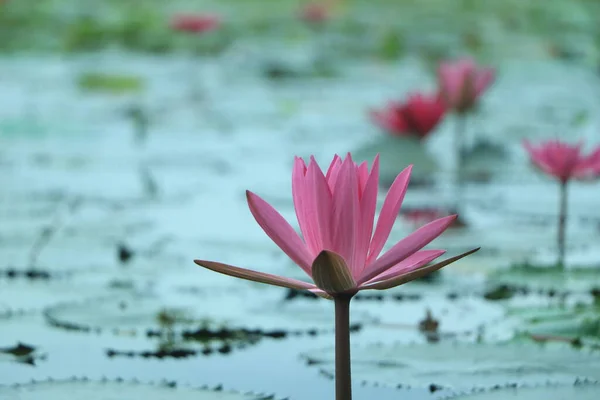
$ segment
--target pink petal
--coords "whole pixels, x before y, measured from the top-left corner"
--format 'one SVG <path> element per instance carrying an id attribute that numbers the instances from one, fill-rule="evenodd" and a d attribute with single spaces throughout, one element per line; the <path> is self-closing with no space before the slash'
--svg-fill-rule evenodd
<path id="1" fill-rule="evenodd" d="M 369 175 L 368 165 L 366 161 L 359 165 L 358 170 L 359 192 L 359 197 L 362 197 Z"/>
<path id="2" fill-rule="evenodd" d="M 428 244 L 442 233 L 446 229 L 450 226 L 457 216 L 456 214 L 448 217 L 441 218 L 427 224 L 400 241 L 382 256 L 366 268 L 358 282 L 359 286 L 360 285 L 372 279 L 416 252 Z"/>
<path id="3" fill-rule="evenodd" d="M 462 71 L 452 64 L 444 63 L 440 65 L 438 72 L 438 79 L 441 93 L 444 99 L 449 106 L 453 107 L 458 104 L 461 100 L 462 93 L 464 82 L 463 83 Z"/>
<path id="4" fill-rule="evenodd" d="M 305 282 L 290 278 L 283 277 L 266 273 L 245 269 L 221 263 L 202 260 L 193 260 L 198 265 L 216 272 L 243 279 L 288 288 L 302 290 L 312 290 L 317 289 L 315 285 Z"/>
<path id="5" fill-rule="evenodd" d="M 358 180 L 356 168 L 349 153 L 342 165 L 333 193 L 332 217 L 333 237 L 333 246 L 332 250 L 341 255 L 350 266 L 352 272 L 354 273 L 355 266 L 354 259 L 355 236 L 358 234 L 360 218 L 359 211 L 358 186 Z"/>
<path id="6" fill-rule="evenodd" d="M 307 218 L 311 218 L 311 224 L 315 227 L 316 241 L 316 246 L 311 249 L 313 258 L 322 250 L 332 247 L 333 237 L 331 224 L 332 202 L 332 194 L 325 177 L 312 156 L 307 176 L 310 196 L 307 202 Z"/>
<path id="7" fill-rule="evenodd" d="M 378 257 L 388 238 L 394 223 L 397 217 L 409 183 L 412 166 L 411 164 L 401 172 L 396 178 L 390 188 L 384 202 L 370 246 L 367 264 L 369 264 Z"/>
<path id="8" fill-rule="evenodd" d="M 423 250 L 417 252 L 403 260 L 389 269 L 365 283 L 368 284 L 393 278 L 422 267 L 445 253 L 445 250 Z"/>
<path id="9" fill-rule="evenodd" d="M 310 250 L 316 247 L 315 234 L 315 228 L 312 224 L 312 220 L 308 214 L 307 210 L 310 199 L 307 198 L 308 187 L 306 174 L 307 172 L 307 168 L 302 158 L 298 157 L 295 157 L 292 175 L 292 190 L 294 206 L 296 213 L 300 229 L 307 245 Z"/>
<path id="10" fill-rule="evenodd" d="M 331 192 L 333 192 L 342 166 L 342 162 L 341 158 L 337 155 L 335 155 L 333 160 L 326 174 L 326 179 L 330 188 Z"/>
<path id="11" fill-rule="evenodd" d="M 379 174 L 379 154 L 377 154 L 372 164 L 371 171 L 366 183 L 360 203 L 361 227 L 357 239 L 357 244 L 355 254 L 355 261 L 358 269 L 357 272 L 361 274 L 365 267 L 372 235 L 377 202 Z"/>
<path id="12" fill-rule="evenodd" d="M 310 254 L 313 259 L 323 247 L 322 235 L 318 215 L 318 208 L 321 204 L 316 199 L 317 191 L 323 190 L 322 185 L 326 185 L 323 178 L 316 182 L 315 174 L 323 175 L 313 156 L 311 158 L 306 173 L 301 182 L 298 182 L 297 189 L 294 193 L 300 200 L 301 209 L 296 208 L 297 214 L 302 215 L 302 223 L 300 226 Z"/>
<path id="13" fill-rule="evenodd" d="M 477 248 L 432 265 L 429 265 L 406 273 L 398 276 L 381 281 L 360 286 L 358 290 L 374 289 L 379 290 L 383 290 L 395 287 L 411 281 L 420 278 L 444 267 L 479 250 L 481 248 Z"/>
<path id="14" fill-rule="evenodd" d="M 296 232 L 276 210 L 261 198 L 250 191 L 246 191 L 247 201 L 251 212 L 258 223 L 265 232 L 286 254 L 310 276 L 310 267 L 312 263 L 312 258 L 304 244 Z"/>

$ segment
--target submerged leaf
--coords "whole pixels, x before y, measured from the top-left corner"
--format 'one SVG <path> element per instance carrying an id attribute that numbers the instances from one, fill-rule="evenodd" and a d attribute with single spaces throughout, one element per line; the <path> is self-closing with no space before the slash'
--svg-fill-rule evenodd
<path id="1" fill-rule="evenodd" d="M 12 399 L 17 398 L 21 400 L 36 400 L 42 398 L 46 400 L 63 400 L 68 393 L 68 399 L 79 400 L 132 399 L 159 400 L 169 399 L 186 400 L 261 400 L 271 399 L 274 397 L 256 394 L 247 394 L 219 389 L 179 387 L 175 383 L 145 384 L 133 382 L 107 381 L 92 382 L 85 379 L 66 381 L 50 381 L 9 386 L 0 386 L 0 398 Z"/>
<path id="2" fill-rule="evenodd" d="M 532 383 L 544 383 L 550 380 L 558 382 L 571 382 L 577 378 L 600 379 L 600 371 L 597 367 L 597 361 L 600 353 L 576 350 L 565 344 L 548 344 L 544 346 L 531 342 L 525 343 L 474 344 L 441 342 L 437 344 L 401 345 L 389 345 L 377 344 L 352 349 L 353 374 L 357 380 L 392 386 L 409 386 L 428 387 L 432 384 L 446 388 L 468 389 L 478 387 L 491 387 L 500 383 L 517 383 L 525 381 Z M 334 349 L 320 349 L 302 355 L 304 359 L 330 373 L 334 371 Z"/>
<path id="3" fill-rule="evenodd" d="M 117 94 L 132 92 L 141 92 L 144 88 L 144 83 L 142 79 L 136 76 L 118 75 L 114 75 L 103 73 L 85 73 L 78 77 L 77 85 L 82 89 L 92 91 L 102 91 Z"/>
<path id="4" fill-rule="evenodd" d="M 573 385 L 550 385 L 539 387 L 505 387 L 476 391 L 472 393 L 452 396 L 445 400 L 508 400 L 512 399 L 535 400 L 563 400 L 567 399 L 586 400 L 597 400 L 600 392 L 600 384 L 596 383 L 577 382 Z"/>

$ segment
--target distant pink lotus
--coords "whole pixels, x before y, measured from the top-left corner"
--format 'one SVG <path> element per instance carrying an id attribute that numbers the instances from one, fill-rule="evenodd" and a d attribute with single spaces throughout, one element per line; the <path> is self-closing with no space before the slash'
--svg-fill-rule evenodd
<path id="1" fill-rule="evenodd" d="M 314 282 L 312 283 L 240 268 L 212 261 L 195 260 L 196 264 L 217 272 L 244 279 L 295 289 L 308 290 L 322 297 L 351 296 L 360 290 L 391 288 L 416 279 L 441 268 L 475 251 L 471 251 L 432 265 L 427 265 L 443 254 L 445 250 L 421 250 L 448 228 L 455 219 L 456 215 L 440 218 L 422 227 L 400 241 L 380 256 L 397 216 L 408 186 L 412 166 L 408 167 L 398 175 L 389 190 L 376 225 L 374 226 L 378 189 L 379 169 L 379 155 L 375 159 L 370 171 L 366 161 L 358 166 L 349 155 L 343 160 L 336 155 L 325 175 L 312 156 L 308 165 L 300 158 L 295 159 L 292 177 L 292 191 L 294 204 L 302 238 L 274 208 L 254 193 L 246 191 L 249 209 L 258 223 L 265 232 Z"/>
<path id="2" fill-rule="evenodd" d="M 321 23 L 325 22 L 330 19 L 330 5 L 322 2 L 314 2 L 305 4 L 301 9 L 299 13 L 299 18 L 304 21 L 310 23 Z"/>
<path id="3" fill-rule="evenodd" d="M 400 102 L 392 101 L 382 110 L 372 110 L 370 113 L 373 121 L 389 133 L 396 136 L 414 136 L 420 139 L 424 139 L 434 130 L 444 117 L 446 108 L 440 96 L 436 95 L 427 95 L 419 93 L 409 94 L 407 99 L 404 103 Z"/>
<path id="4" fill-rule="evenodd" d="M 438 82 L 440 93 L 447 106 L 459 113 L 463 113 L 472 109 L 476 104 L 479 98 L 484 92 L 493 82 L 495 78 L 495 70 L 491 68 L 477 66 L 473 60 L 465 58 L 452 62 L 445 62 L 441 64 L 438 70 Z"/>
<path id="5" fill-rule="evenodd" d="M 550 140 L 536 145 L 531 145 L 528 141 L 524 141 L 524 146 L 528 153 L 533 164 L 540 170 L 564 183 L 572 179 L 581 180 L 600 178 L 600 147 L 596 148 L 593 152 L 588 155 L 584 155 L 581 150 L 582 142 L 574 145 L 556 140 Z"/>
<path id="6" fill-rule="evenodd" d="M 177 14 L 172 17 L 170 25 L 173 30 L 190 33 L 204 33 L 215 30 L 221 26 L 221 19 L 219 16 L 212 14 Z"/>
<path id="7" fill-rule="evenodd" d="M 573 145 L 556 140 L 550 140 L 534 146 L 527 141 L 523 143 L 525 148 L 529 154 L 531 161 L 538 169 L 558 180 L 560 184 L 558 225 L 557 234 L 557 246 L 558 250 L 557 265 L 564 268 L 565 262 L 565 242 L 566 222 L 567 214 L 568 182 L 573 179 L 578 180 L 590 180 L 600 178 L 600 147 L 598 147 L 588 155 L 583 155 L 581 150 L 582 142 Z"/>

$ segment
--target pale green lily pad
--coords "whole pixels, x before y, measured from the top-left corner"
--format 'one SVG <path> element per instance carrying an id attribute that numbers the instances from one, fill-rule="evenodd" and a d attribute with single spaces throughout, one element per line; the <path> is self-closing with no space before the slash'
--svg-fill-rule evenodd
<path id="1" fill-rule="evenodd" d="M 144 83 L 142 79 L 136 76 L 122 75 L 115 75 L 103 73 L 85 73 L 78 77 L 77 83 L 80 88 L 85 90 L 106 92 L 114 94 L 117 94 L 133 92 L 141 92 L 144 88 Z"/>
<path id="2" fill-rule="evenodd" d="M 449 397 L 445 400 L 503 400 L 516 399 L 539 400 L 564 400 L 568 399 L 587 400 L 597 400 L 600 394 L 600 384 L 596 383 L 577 382 L 573 385 L 552 385 L 537 387 L 520 387 L 497 388 L 473 392 L 473 393 L 457 395 Z"/>
<path id="3" fill-rule="evenodd" d="M 558 305 L 546 307 L 526 307 L 509 309 L 508 317 L 513 320 L 517 331 L 526 333 L 543 340 L 561 340 L 581 345 L 600 345 L 600 308 L 595 305 L 582 305 L 572 306 L 562 306 Z"/>
<path id="4" fill-rule="evenodd" d="M 49 381 L 9 386 L 0 386 L 0 397 L 8 399 L 31 400 L 63 400 L 68 392 L 68 399 L 77 400 L 110 400 L 133 399 L 160 400 L 263 400 L 275 399 L 273 396 L 242 393 L 217 389 L 180 387 L 170 383 L 156 384 L 146 384 L 134 382 L 107 381 L 95 382 L 83 379 L 68 381 Z"/>
<path id="5" fill-rule="evenodd" d="M 498 384 L 525 383 L 544 383 L 550 380 L 560 383 L 566 383 L 578 378 L 599 379 L 598 359 L 600 353 L 583 350 L 576 350 L 565 344 L 559 343 L 540 345 L 530 343 L 510 343 L 488 344 L 441 342 L 437 344 L 393 345 L 377 344 L 352 348 L 353 377 L 357 380 L 392 386 L 405 386 L 428 387 L 435 385 L 443 388 L 468 389 L 479 387 L 491 387 Z M 334 373 L 334 348 L 316 350 L 301 355 L 304 359 L 317 366 L 327 373 Z"/>
<path id="6" fill-rule="evenodd" d="M 251 297 L 269 298 L 266 292 L 251 291 L 247 293 L 240 291 L 236 295 L 224 293 L 199 296 L 170 292 L 165 296 L 123 296 L 92 300 L 81 303 L 66 303 L 50 307 L 45 310 L 45 316 L 52 325 L 64 328 L 90 332 L 108 331 L 119 334 L 139 334 L 152 330 L 171 329 L 177 332 L 188 332 L 204 328 L 217 332 L 223 328 L 234 330 L 243 329 L 258 330 L 259 335 L 275 331 L 281 331 L 290 333 L 323 332 L 332 332 L 334 327 L 332 302 L 325 301 L 317 302 L 307 301 L 285 302 L 266 301 L 261 305 L 257 305 L 255 300 L 250 301 Z M 374 320 L 366 313 L 359 313 L 352 320 L 356 323 Z"/>
<path id="7" fill-rule="evenodd" d="M 596 268 L 588 268 L 570 269 L 564 270 L 552 267 L 537 267 L 525 265 L 510 268 L 497 270 L 488 276 L 488 280 L 490 284 L 524 287 L 534 290 L 565 292 L 589 292 L 591 289 L 600 287 L 600 269 Z"/>
<path id="8" fill-rule="evenodd" d="M 412 177 L 419 180 L 429 178 L 437 169 L 437 165 L 432 157 L 428 152 L 424 143 L 415 138 L 394 137 L 389 135 L 382 134 L 382 135 L 360 148 L 353 152 L 353 159 L 358 162 L 367 161 L 371 162 L 376 154 L 380 153 L 380 179 L 383 184 L 390 184 L 400 172 L 410 164 L 414 164 L 412 172 Z"/>
<path id="9" fill-rule="evenodd" d="M 103 295 L 107 294 L 107 288 L 99 282 L 94 282 L 93 279 L 82 279 L 74 281 L 70 279 L 53 281 L 32 281 L 20 280 L 12 281 L 0 280 L 0 319 L 20 314 L 39 311 L 52 304 L 70 301 L 76 301 L 86 298 Z"/>

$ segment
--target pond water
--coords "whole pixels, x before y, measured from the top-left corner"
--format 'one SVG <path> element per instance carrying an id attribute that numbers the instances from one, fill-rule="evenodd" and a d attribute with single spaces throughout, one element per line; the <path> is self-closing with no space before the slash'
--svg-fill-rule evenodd
<path id="1" fill-rule="evenodd" d="M 219 275 L 194 265 L 196 257 L 303 279 L 302 274 L 261 231 L 246 206 L 245 189 L 254 191 L 277 208 L 288 221 L 295 221 L 290 182 L 293 157 L 314 155 L 321 164 L 350 151 L 358 158 L 371 159 L 380 152 L 384 184 L 415 158 L 411 146 L 376 129 L 367 111 L 414 90 L 432 90 L 436 83 L 427 58 L 413 49 L 453 41 L 404 20 L 397 23 L 407 43 L 396 59 L 354 55 L 372 47 L 391 23 L 376 22 L 390 4 L 370 8 L 358 1 L 352 14 L 372 36 L 363 37 L 342 24 L 327 31 L 285 30 L 286 20 L 269 28 L 274 32 L 240 35 L 217 53 L 192 57 L 183 49 L 157 55 L 137 50 L 109 49 L 63 53 L 52 50 L 55 42 L 40 37 L 41 50 L 0 55 L 0 218 L 0 399 L 58 398 L 62 395 L 187 399 L 186 387 L 222 387 L 225 392 L 202 392 L 206 399 L 231 398 L 264 398 L 240 393 L 272 394 L 274 399 L 332 398 L 333 305 L 328 301 Z M 431 277 L 384 292 L 368 292 L 353 301 L 351 313 L 355 398 L 428 399 L 513 384 L 529 386 L 521 396 L 545 398 L 550 383 L 571 396 L 599 392 L 600 298 L 600 216 L 597 183 L 575 183 L 570 186 L 566 273 L 553 268 L 558 200 L 557 185 L 532 169 L 519 142 L 553 136 L 595 144 L 600 140 L 600 78 L 592 58 L 564 59 L 544 50 L 551 35 L 522 35 L 517 43 L 506 31 L 495 35 L 486 30 L 485 40 L 497 43 L 493 54 L 475 53 L 493 63 L 499 75 L 469 123 L 469 143 L 491 143 L 502 151 L 474 152 L 468 167 L 491 178 L 467 182 L 459 212 L 466 226 L 450 229 L 431 244 L 454 255 L 480 245 L 483 249 Z M 452 180 L 455 162 L 451 148 L 455 120 L 450 114 L 424 144 L 415 164 L 416 178 L 427 182 L 410 186 L 403 208 L 451 208 L 454 194 Z M 253 9 L 232 1 L 206 7 L 232 15 L 229 35 L 249 28 Z M 399 215 L 387 245 L 394 243 L 415 228 Z M 586 52 L 586 41 L 578 37 L 564 47 Z M 54 380 L 14 389 L 11 384 Z M 423 331 L 424 321 L 437 321 L 436 328 Z M 177 387 L 143 386 L 176 381 Z M 271 10 L 279 18 L 290 8 Z M 415 16 L 422 9 L 408 1 Z M 322 62 L 327 73 L 312 70 Z M 418 164 L 434 160 L 431 170 Z M 242 8 L 249 18 L 234 17 Z M 379 194 L 380 207 L 386 187 Z"/>

